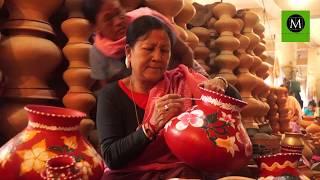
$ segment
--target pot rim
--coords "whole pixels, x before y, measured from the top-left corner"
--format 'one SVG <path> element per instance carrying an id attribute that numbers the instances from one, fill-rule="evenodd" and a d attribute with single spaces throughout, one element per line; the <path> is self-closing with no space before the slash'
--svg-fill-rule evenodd
<path id="1" fill-rule="evenodd" d="M 239 103 L 241 107 L 242 107 L 248 104 L 248 103 L 242 100 L 237 99 L 223 94 L 219 93 L 218 92 L 207 89 L 200 86 L 199 87 L 200 89 L 207 92 L 211 93 L 217 96 L 221 96 L 219 97 L 224 98 L 229 100 L 234 101 L 237 103 Z"/>
<path id="2" fill-rule="evenodd" d="M 33 104 L 29 104 L 24 107 L 24 109 L 28 112 L 33 114 L 44 115 L 42 116 L 53 117 L 72 118 L 84 118 L 87 116 L 86 113 L 74 109 L 61 107 L 42 105 Z M 55 113 L 51 111 L 56 111 Z"/>

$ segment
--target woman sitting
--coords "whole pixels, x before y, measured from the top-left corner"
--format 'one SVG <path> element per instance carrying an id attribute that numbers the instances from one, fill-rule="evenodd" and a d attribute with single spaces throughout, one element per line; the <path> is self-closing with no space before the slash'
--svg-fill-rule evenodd
<path id="1" fill-rule="evenodd" d="M 200 85 L 208 89 L 231 95 L 236 98 L 240 98 L 239 93 L 222 78 L 216 78 L 209 80 L 185 66 L 180 64 L 176 69 L 168 71 L 167 70 L 175 40 L 171 31 L 162 21 L 157 18 L 149 16 L 142 16 L 134 21 L 129 27 L 127 31 L 126 48 L 126 54 L 128 61 L 128 68 L 131 68 L 132 73 L 127 77 L 116 82 L 111 83 L 100 90 L 98 96 L 97 119 L 97 125 L 101 146 L 103 156 L 109 168 L 104 175 L 104 179 L 166 179 L 174 177 L 185 178 L 202 178 L 203 176 L 200 171 L 196 170 L 181 162 L 170 152 L 163 138 L 162 130 L 165 124 L 172 118 L 180 114 L 193 105 L 191 97 L 199 98 L 200 94 L 197 87 Z"/>

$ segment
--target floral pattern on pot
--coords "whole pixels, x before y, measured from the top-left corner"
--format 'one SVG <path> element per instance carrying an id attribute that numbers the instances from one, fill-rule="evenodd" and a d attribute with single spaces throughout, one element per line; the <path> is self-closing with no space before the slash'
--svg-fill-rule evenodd
<path id="1" fill-rule="evenodd" d="M 235 171 L 247 164 L 252 154 L 252 145 L 248 136 L 241 122 L 240 109 L 247 103 L 212 91 L 202 90 L 201 100 L 197 101 L 196 105 L 174 118 L 166 124 L 164 134 L 166 142 L 170 150 L 176 157 L 190 166 L 210 172 L 222 173 Z"/>
<path id="2" fill-rule="evenodd" d="M 181 131 L 182 130 L 186 129 L 189 125 L 189 124 L 194 127 L 202 127 L 204 124 L 204 112 L 200 110 L 194 110 L 190 112 L 185 112 L 181 114 L 176 118 L 180 120 L 176 125 L 176 128 Z"/>
<path id="3" fill-rule="evenodd" d="M 79 125 L 81 120 L 86 117 L 86 114 L 75 110 L 51 106 L 33 105 L 27 105 L 25 108 L 28 114 L 29 120 L 28 126 L 20 133 L 0 148 L 0 177 L 4 179 L 40 179 L 45 169 L 45 165 L 48 160 L 58 155 L 65 155 L 70 156 L 75 159 L 75 165 L 81 172 L 81 179 L 100 179 L 103 174 L 105 167 L 103 160 L 94 149 L 81 134 L 79 130 Z"/>

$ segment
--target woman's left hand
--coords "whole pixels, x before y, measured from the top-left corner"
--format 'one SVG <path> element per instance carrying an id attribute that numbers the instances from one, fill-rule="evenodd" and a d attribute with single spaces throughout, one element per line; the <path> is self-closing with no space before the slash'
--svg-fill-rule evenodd
<path id="1" fill-rule="evenodd" d="M 228 85 L 227 81 L 220 77 L 216 77 L 212 79 L 210 79 L 206 81 L 199 85 L 206 89 L 213 90 L 211 91 L 216 91 L 216 92 L 224 94 L 226 89 L 228 86 Z"/>

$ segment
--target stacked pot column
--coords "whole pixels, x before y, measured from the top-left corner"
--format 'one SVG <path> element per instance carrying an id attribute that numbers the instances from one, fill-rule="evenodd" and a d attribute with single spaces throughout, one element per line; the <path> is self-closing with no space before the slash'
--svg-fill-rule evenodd
<path id="1" fill-rule="evenodd" d="M 213 15 L 209 20 L 207 24 L 208 29 L 210 30 L 210 34 L 211 34 L 209 46 L 210 50 L 210 56 L 209 54 L 210 59 L 209 64 L 212 69 L 210 70 L 215 74 L 217 74 L 219 71 L 219 69 L 215 63 L 216 58 L 220 52 L 219 47 L 216 46 L 216 41 L 219 37 L 219 34 L 215 28 L 215 24 L 217 20 Z M 211 9 L 212 8 L 219 3 L 215 3 L 211 5 Z"/>
<path id="2" fill-rule="evenodd" d="M 199 38 L 199 41 L 198 45 L 194 50 L 194 55 L 195 59 L 207 72 L 210 71 L 210 67 L 206 63 L 209 57 L 210 51 L 210 50 L 207 46 L 208 43 L 210 39 L 210 32 L 207 28 L 201 27 L 195 27 L 190 30 Z"/>
<path id="3" fill-rule="evenodd" d="M 257 66 L 256 71 L 255 71 L 257 76 L 260 80 L 258 81 L 262 84 L 256 88 L 256 97 L 260 100 L 261 104 L 261 110 L 259 114 L 258 113 L 257 121 L 264 127 L 268 127 L 268 133 L 271 133 L 271 130 L 269 122 L 265 117 L 267 115 L 270 108 L 267 102 L 267 97 L 270 92 L 270 87 L 263 81 L 270 75 L 269 73 L 269 69 L 270 65 L 266 62 L 265 63 L 266 57 L 267 56 L 263 54 L 266 49 L 265 44 L 264 38 L 264 34 L 263 34 L 265 29 L 263 25 L 259 22 L 254 27 L 254 32 L 260 37 L 260 41 L 256 46 L 254 50 L 254 54 L 258 57 L 261 62 L 261 64 Z"/>
<path id="4" fill-rule="evenodd" d="M 187 34 L 184 29 L 176 24 L 174 20 L 174 16 L 175 18 L 183 8 L 184 6 L 184 0 L 145 0 L 145 5 L 161 13 L 169 19 L 173 24 L 180 37 L 182 40 L 186 40 L 187 38 Z"/>
<path id="5" fill-rule="evenodd" d="M 215 42 L 215 45 L 220 51 L 214 62 L 219 68 L 218 76 L 224 77 L 230 83 L 234 85 L 237 81 L 237 77 L 233 74 L 233 70 L 239 65 L 239 59 L 232 53 L 239 47 L 240 43 L 238 39 L 234 36 L 235 32 L 239 30 L 240 27 L 236 19 L 232 18 L 236 15 L 236 8 L 232 4 L 226 3 L 220 3 L 212 7 L 212 11 L 217 20 L 214 25 L 215 28 L 219 35 Z"/>
<path id="6" fill-rule="evenodd" d="M 49 0 L 45 1 L 33 0 L 8 0 L 5 2 L 10 15 L 7 21 L 3 24 L 2 29 L 4 35 L 1 40 L 0 47 L 0 52 L 1 56 L 0 63 L 0 69 L 2 69 L 7 81 L 3 94 L 3 102 L 0 107 L 1 121 L 1 131 L 7 139 L 13 136 L 27 125 L 27 118 L 23 106 L 30 103 L 45 104 L 54 104 L 59 102 L 54 90 L 49 87 L 48 83 L 52 76 L 54 71 L 58 67 L 62 60 L 62 55 L 60 49 L 50 40 L 54 38 L 54 33 L 52 28 L 47 19 L 62 5 L 63 0 Z"/>
<path id="7" fill-rule="evenodd" d="M 289 123 L 290 119 L 288 118 L 288 114 L 289 110 L 287 106 L 286 107 L 287 98 L 286 94 L 288 93 L 286 88 L 282 87 L 278 87 L 280 88 L 277 88 L 277 97 L 278 97 L 277 101 L 279 116 L 280 131 L 281 133 L 290 132 Z"/>
<path id="8" fill-rule="evenodd" d="M 182 28 L 181 30 L 185 31 L 186 37 L 185 41 L 190 47 L 190 48 L 194 49 L 197 45 L 199 43 L 199 39 L 198 38 L 194 33 L 189 30 L 188 30 L 186 25 L 192 18 L 195 15 L 196 11 L 193 5 L 192 4 L 192 0 L 184 0 L 184 5 L 182 9 L 179 13 L 174 19 L 177 25 L 181 27 Z"/>
<path id="9" fill-rule="evenodd" d="M 240 60 L 240 65 L 238 71 L 238 81 L 236 86 L 240 92 L 242 99 L 248 103 L 248 105 L 244 107 L 241 113 L 242 117 L 242 121 L 244 125 L 248 132 L 249 136 L 253 136 L 259 129 L 258 125 L 255 121 L 255 113 L 259 104 L 256 99 L 252 95 L 252 91 L 256 86 L 257 83 L 256 78 L 250 71 L 253 65 L 254 61 L 252 50 L 256 44 L 259 40 L 257 36 L 253 32 L 253 28 L 256 22 L 256 15 L 250 11 L 244 10 L 240 10 L 237 14 L 240 19 L 244 22 L 244 26 L 242 30 L 242 34 L 244 37 L 240 36 L 244 44 L 238 51 L 239 56 Z M 247 46 L 247 39 L 249 40 L 249 44 Z"/>
<path id="10" fill-rule="evenodd" d="M 66 94 L 63 98 L 63 102 L 66 107 L 78 110 L 86 113 L 89 115 L 96 102 L 96 100 L 93 94 L 90 89 L 95 81 L 90 77 L 91 70 L 89 66 L 88 60 L 89 56 L 89 49 L 91 48 L 91 44 L 87 41 L 91 33 L 91 26 L 88 20 L 84 19 L 81 9 L 83 1 L 81 0 L 66 0 L 65 3 L 69 13 L 69 17 L 62 23 L 61 28 L 68 38 L 68 42 L 63 49 L 63 52 L 69 62 L 68 69 L 64 72 L 63 77 L 65 81 L 69 88 L 68 92 Z M 83 134 L 88 137 L 90 132 L 94 129 L 94 123 L 90 118 L 81 120 L 80 129 Z"/>
<path id="11" fill-rule="evenodd" d="M 255 49 L 256 49 L 260 42 L 260 38 L 253 30 L 255 26 L 259 21 L 259 17 L 254 13 L 248 10 L 244 10 L 252 19 L 251 18 L 252 25 L 251 23 L 250 33 L 246 32 L 245 32 L 248 37 L 249 37 L 250 41 L 251 42 L 249 47 L 247 50 L 248 53 L 251 54 L 254 60 L 252 65 L 249 70 L 255 77 L 256 84 L 253 89 L 252 92 L 253 97 L 256 99 L 255 111 L 254 111 L 253 115 L 256 122 L 260 126 L 264 124 L 260 121 L 260 119 L 263 113 L 264 108 L 264 104 L 261 101 L 258 96 L 264 86 L 264 82 L 261 78 L 256 75 L 256 71 L 260 65 L 261 65 L 262 61 L 259 57 L 255 55 L 254 50 Z"/>
<path id="12" fill-rule="evenodd" d="M 270 109 L 268 112 L 267 117 L 265 117 L 269 120 L 273 133 L 274 134 L 279 134 L 280 132 L 279 114 L 278 112 L 277 97 L 278 99 L 277 95 L 276 90 L 277 92 L 277 88 L 273 87 L 271 87 L 270 92 L 267 98 L 267 102 L 268 102 Z"/>

